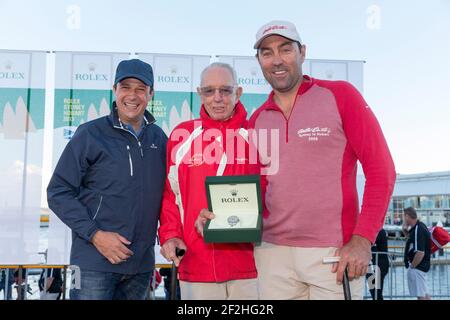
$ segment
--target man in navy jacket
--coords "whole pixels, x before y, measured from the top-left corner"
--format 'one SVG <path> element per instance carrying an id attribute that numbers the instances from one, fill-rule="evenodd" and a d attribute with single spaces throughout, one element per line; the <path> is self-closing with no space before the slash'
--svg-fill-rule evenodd
<path id="1" fill-rule="evenodd" d="M 79 267 L 81 272 L 81 287 L 72 289 L 70 293 L 71 299 L 94 299 L 98 300 L 121 299 L 144 299 L 150 282 L 154 266 L 154 248 L 165 175 L 165 155 L 167 138 L 163 131 L 154 123 L 156 119 L 145 109 L 153 95 L 153 71 L 150 65 L 137 59 L 121 61 L 117 68 L 113 90 L 116 98 L 110 115 L 86 123 L 80 126 L 66 147 L 59 160 L 47 190 L 49 207 L 72 231 L 71 264 Z"/>

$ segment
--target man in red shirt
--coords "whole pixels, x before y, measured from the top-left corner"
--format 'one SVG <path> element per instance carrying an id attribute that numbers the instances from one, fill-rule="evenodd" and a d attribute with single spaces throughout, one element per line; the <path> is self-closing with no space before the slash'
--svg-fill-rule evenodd
<path id="1" fill-rule="evenodd" d="M 169 139 L 167 149 L 167 166 L 168 172 L 161 211 L 159 232 L 163 256 L 179 265 L 179 278 L 182 299 L 258 299 L 256 275 L 257 274 L 253 254 L 253 244 L 247 243 L 238 244 L 216 243 L 205 243 L 201 231 L 197 232 L 196 227 L 201 219 L 199 215 L 201 211 L 212 214 L 203 208 L 208 208 L 205 187 L 205 177 L 210 176 L 242 175 L 250 173 L 248 152 L 247 113 L 239 100 L 243 89 L 237 86 L 236 72 L 228 64 L 213 63 L 202 72 L 201 85 L 198 90 L 202 103 L 200 119 L 184 122 L 175 128 Z M 175 254 L 175 247 L 187 250 L 181 261 Z"/>
<path id="2" fill-rule="evenodd" d="M 261 27 L 256 36 L 256 56 L 266 79 L 274 89 L 268 99 L 250 118 L 249 127 L 255 129 L 257 138 L 263 132 L 277 132 L 276 139 L 268 139 L 279 148 L 278 158 L 265 158 L 268 150 L 263 150 L 256 140 L 251 142 L 259 147 L 259 159 L 265 193 L 265 203 L 262 245 L 255 248 L 255 259 L 257 264 L 260 295 L 261 299 L 340 299 L 344 297 L 341 284 L 345 268 L 347 268 L 352 290 L 353 298 L 361 298 L 365 274 L 371 257 L 371 245 L 382 226 L 395 181 L 395 169 L 387 144 L 374 114 L 357 90 L 348 82 L 319 80 L 302 74 L 302 70 L 306 49 L 294 25 L 286 21 L 272 21 Z M 357 161 L 361 162 L 366 179 L 362 208 L 360 214 L 356 184 Z M 341 261 L 332 266 L 323 264 L 322 259 L 327 256 L 339 256 Z"/>

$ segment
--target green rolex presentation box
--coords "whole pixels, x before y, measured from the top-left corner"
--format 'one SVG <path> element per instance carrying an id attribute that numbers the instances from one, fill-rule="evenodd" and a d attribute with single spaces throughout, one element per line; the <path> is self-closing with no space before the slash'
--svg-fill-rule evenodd
<path id="1" fill-rule="evenodd" d="M 208 176 L 205 181 L 208 205 L 208 209 L 215 214 L 215 218 L 207 221 L 203 232 L 205 242 L 210 243 L 258 243 L 261 241 L 262 225 L 262 202 L 261 193 L 260 176 L 256 175 L 242 175 L 238 176 Z"/>

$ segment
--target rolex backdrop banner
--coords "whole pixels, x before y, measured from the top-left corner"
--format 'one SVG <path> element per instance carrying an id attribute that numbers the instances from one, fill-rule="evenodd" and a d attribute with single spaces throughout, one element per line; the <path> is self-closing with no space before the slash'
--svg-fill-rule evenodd
<path id="1" fill-rule="evenodd" d="M 112 89 L 116 67 L 121 60 L 129 59 L 129 53 L 93 53 L 55 52 L 55 87 L 53 133 L 53 168 L 54 168 L 65 146 L 72 137 L 78 126 L 86 122 L 109 114 L 111 105 L 114 99 Z M 51 212 L 48 237 L 49 241 L 48 247 L 47 264 L 69 264 L 69 259 L 71 238 L 70 230 Z"/>
<path id="2" fill-rule="evenodd" d="M 55 89 L 54 112 L 54 146 L 53 163 L 56 164 L 62 151 L 67 143 L 71 138 L 79 125 L 110 113 L 110 108 L 113 98 L 113 94 L 112 89 L 116 67 L 120 61 L 129 58 L 129 54 L 91 53 L 56 52 L 55 57 Z"/>
<path id="3" fill-rule="evenodd" d="M 168 135 L 181 122 L 199 117 L 200 105 L 200 98 L 195 90 L 200 84 L 200 76 L 201 72 L 210 62 L 210 56 L 186 55 L 150 54 L 138 54 L 139 59 L 151 64 L 154 70 L 155 86 L 154 84 L 155 94 L 149 109 L 155 118 L 157 123 L 164 131 Z"/>
<path id="4" fill-rule="evenodd" d="M 236 71 L 238 79 L 237 78 L 238 85 L 243 87 L 243 93 L 241 100 L 250 115 L 266 100 L 271 88 L 264 77 L 258 62 L 256 58 L 252 56 L 218 56 L 219 61 L 227 63 L 234 67 Z M 328 60 L 306 59 L 303 65 L 303 73 L 319 79 L 330 80 L 343 80 L 348 81 L 354 85 L 362 94 L 363 90 L 363 67 L 364 61 Z"/>
<path id="5" fill-rule="evenodd" d="M 40 263 L 43 259 L 38 255 L 42 174 L 42 155 L 45 102 L 46 52 L 14 51 L 0 51 L 0 147 L 2 151 L 0 159 L 0 264 L 27 264 Z"/>

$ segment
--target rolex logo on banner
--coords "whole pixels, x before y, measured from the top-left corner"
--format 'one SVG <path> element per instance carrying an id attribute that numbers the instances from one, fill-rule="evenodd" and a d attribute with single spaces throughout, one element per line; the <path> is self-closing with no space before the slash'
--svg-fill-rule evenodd
<path id="1" fill-rule="evenodd" d="M 252 66 L 250 65 L 247 72 L 238 75 L 238 79 L 237 81 L 239 86 L 247 86 L 251 85 L 258 86 L 268 86 L 267 82 L 263 76 L 260 70 L 257 66 Z"/>
<path id="2" fill-rule="evenodd" d="M 110 79 L 109 74 L 105 73 L 97 72 L 97 65 L 95 62 L 91 62 L 87 64 L 87 72 L 83 72 L 77 73 L 74 74 L 75 79 L 73 80 L 78 81 L 104 81 L 108 83 L 108 85 L 112 85 L 109 83 Z"/>
<path id="3" fill-rule="evenodd" d="M 0 79 L 10 79 L 12 80 L 17 79 L 24 80 L 25 78 L 25 73 L 23 72 L 14 72 L 13 66 L 13 62 L 9 60 L 6 60 L 3 64 L 3 69 L 4 70 L 0 71 Z"/>
<path id="4" fill-rule="evenodd" d="M 161 83 L 169 83 L 186 84 L 190 84 L 191 82 L 190 75 L 179 75 L 178 72 L 178 66 L 176 65 L 172 65 L 169 67 L 169 71 L 167 75 L 158 75 L 157 81 Z"/>

